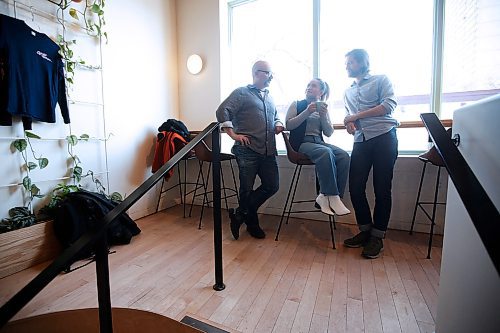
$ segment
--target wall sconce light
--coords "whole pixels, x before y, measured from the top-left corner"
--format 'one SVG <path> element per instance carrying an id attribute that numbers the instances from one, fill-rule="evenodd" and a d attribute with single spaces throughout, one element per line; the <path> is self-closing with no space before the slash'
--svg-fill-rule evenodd
<path id="1" fill-rule="evenodd" d="M 199 74 L 203 67 L 203 62 L 201 57 L 197 54 L 193 54 L 188 57 L 187 62 L 187 68 L 190 73 L 194 75 Z"/>

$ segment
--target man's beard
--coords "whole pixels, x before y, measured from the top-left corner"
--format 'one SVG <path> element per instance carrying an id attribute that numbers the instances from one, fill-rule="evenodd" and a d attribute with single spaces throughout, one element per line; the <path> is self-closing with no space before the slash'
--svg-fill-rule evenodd
<path id="1" fill-rule="evenodd" d="M 361 75 L 362 74 L 361 70 L 353 71 L 355 70 L 348 70 L 348 76 L 351 78 L 355 78 Z"/>

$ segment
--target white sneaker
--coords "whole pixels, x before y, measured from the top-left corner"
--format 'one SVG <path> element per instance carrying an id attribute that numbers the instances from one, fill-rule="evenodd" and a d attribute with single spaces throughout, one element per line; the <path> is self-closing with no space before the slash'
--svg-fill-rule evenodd
<path id="1" fill-rule="evenodd" d="M 335 196 L 328 196 L 324 197 L 327 198 L 329 203 L 330 208 L 334 211 L 336 215 L 340 216 L 342 215 L 346 215 L 351 213 L 349 209 L 345 206 L 338 195 L 333 195 Z"/>
<path id="2" fill-rule="evenodd" d="M 323 194 L 319 194 L 319 195 L 316 199 L 316 204 L 317 202 L 320 207 L 322 212 L 329 215 L 334 215 L 334 213 L 330 207 L 328 197 Z"/>

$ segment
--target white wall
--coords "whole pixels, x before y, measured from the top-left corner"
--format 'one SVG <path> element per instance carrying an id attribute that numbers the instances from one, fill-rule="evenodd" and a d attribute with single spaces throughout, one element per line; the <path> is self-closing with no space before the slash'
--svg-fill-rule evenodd
<path id="1" fill-rule="evenodd" d="M 178 22 L 177 27 L 179 69 L 178 70 L 179 80 L 179 102 L 180 118 L 190 130 L 202 130 L 211 122 L 216 121 L 215 112 L 221 100 L 220 85 L 220 49 L 219 26 L 219 0 L 183 0 L 176 1 Z M 197 75 L 191 75 L 186 68 L 187 57 L 194 53 L 200 55 L 204 61 L 203 70 Z"/>
<path id="2" fill-rule="evenodd" d="M 107 131 L 114 134 L 108 144 L 108 158 L 110 174 L 110 190 L 129 194 L 151 175 L 151 167 L 154 150 L 154 141 L 160 125 L 169 118 L 179 118 L 176 25 L 175 1 L 151 0 L 107 1 L 107 12 L 106 21 L 109 34 L 109 42 L 103 49 L 106 116 Z M 156 191 L 152 190 L 129 210 L 129 214 L 134 218 L 142 217 L 152 212 L 156 204 Z"/>
<path id="3" fill-rule="evenodd" d="M 399 156 L 395 166 L 393 186 L 393 203 L 389 228 L 404 230 L 410 230 L 411 221 L 423 163 L 414 157 L 406 156 Z M 273 215 L 281 215 L 295 167 L 296 166 L 290 163 L 285 155 L 279 155 L 278 160 L 280 187 L 278 193 L 268 200 L 258 212 Z M 296 200 L 308 200 L 316 198 L 314 168 L 307 166 L 302 169 L 301 179 L 296 196 Z M 421 195 L 421 201 L 432 202 L 434 195 L 434 189 L 437 172 L 437 167 L 428 164 Z M 428 233 L 430 229 L 430 223 L 419 208 L 416 216 L 415 231 Z M 446 200 L 448 177 L 446 170 L 442 169 L 439 185 L 439 192 L 438 201 L 442 202 Z M 438 206 L 436 213 L 436 225 L 434 230 L 435 234 L 442 234 L 444 226 L 445 206 Z M 189 180 L 195 181 L 198 170 L 197 161 L 191 161 L 188 165 Z M 305 218 L 327 222 L 327 217 L 321 213 L 305 213 L 299 215 Z M 356 224 L 354 213 L 340 217 L 336 217 L 336 221 L 343 223 Z M 374 196 L 370 176 L 367 188 L 367 196 L 372 208 L 374 204 Z M 222 163 L 223 170 L 226 181 L 232 186 L 232 181 L 228 181 L 231 175 L 228 163 Z M 309 210 L 314 208 L 312 203 L 304 203 L 297 206 L 293 209 Z M 353 211 L 349 196 L 349 190 L 347 186 L 344 201 L 347 207 Z M 230 207 L 237 206 L 236 198 L 230 198 Z M 427 210 L 430 215 L 432 211 L 432 206 L 428 205 Z M 235 164 L 236 180 L 239 173 Z M 201 204 L 200 197 L 195 203 Z M 172 203 L 166 202 L 162 207 Z M 265 228 L 269 226 L 264 224 Z"/>

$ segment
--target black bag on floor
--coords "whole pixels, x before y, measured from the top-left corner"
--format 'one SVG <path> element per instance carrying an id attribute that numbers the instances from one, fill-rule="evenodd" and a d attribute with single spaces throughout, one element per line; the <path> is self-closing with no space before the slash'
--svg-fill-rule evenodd
<path id="1" fill-rule="evenodd" d="M 64 248 L 69 247 L 81 237 L 85 232 L 89 231 L 96 230 L 105 215 L 115 207 L 118 203 L 115 202 L 98 193 L 82 190 L 67 194 L 63 201 L 56 207 L 54 217 L 54 229 L 56 237 Z M 107 232 L 107 236 L 108 246 L 130 243 L 132 237 L 140 233 L 141 231 L 135 222 L 125 213 L 123 213 L 113 221 Z M 74 261 L 89 258 L 94 254 L 94 250 L 91 248 L 83 250 Z"/>

